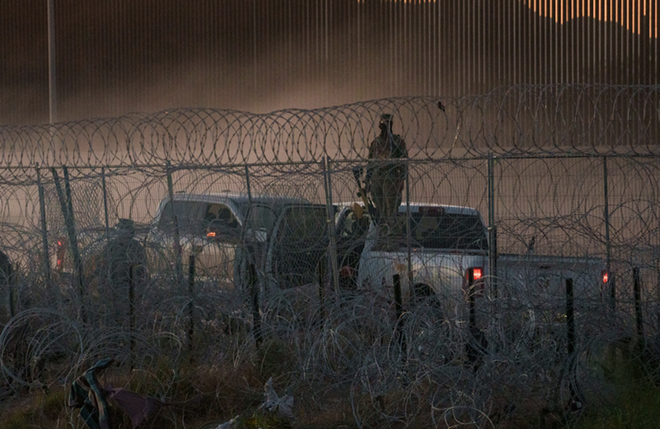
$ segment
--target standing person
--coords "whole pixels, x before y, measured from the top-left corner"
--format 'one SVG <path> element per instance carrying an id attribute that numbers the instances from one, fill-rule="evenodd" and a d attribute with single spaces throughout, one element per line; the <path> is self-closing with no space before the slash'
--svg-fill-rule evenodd
<path id="1" fill-rule="evenodd" d="M 371 143 L 368 156 L 370 160 L 367 166 L 365 181 L 365 191 L 371 193 L 372 201 L 378 212 L 379 223 L 385 222 L 390 226 L 394 226 L 399 207 L 402 200 L 402 192 L 407 171 L 405 162 L 389 161 L 383 160 L 397 158 L 406 158 L 408 155 L 405 141 L 397 134 L 392 133 L 393 118 L 391 114 L 382 114 L 379 126 L 380 134 Z"/>
<path id="2" fill-rule="evenodd" d="M 120 317 L 125 313 L 116 308 L 120 303 L 129 301 L 129 314 L 133 314 L 134 292 L 140 293 L 145 286 L 146 278 L 146 251 L 135 235 L 135 227 L 133 221 L 129 219 L 119 219 L 115 229 L 115 236 L 108 243 L 106 248 L 98 256 L 101 260 L 97 267 L 97 273 L 101 276 L 105 276 L 109 289 L 106 293 L 111 302 L 107 303 L 110 307 L 115 307 L 116 314 Z"/>
<path id="3" fill-rule="evenodd" d="M 120 284 L 128 284 L 129 276 L 132 267 L 133 280 L 138 281 L 144 273 L 146 261 L 145 251 L 142 245 L 135 236 L 135 227 L 132 219 L 120 219 L 115 228 L 116 235 L 108 244 L 107 256 L 109 256 L 110 274 L 110 278 L 113 283 Z"/>
<path id="4" fill-rule="evenodd" d="M 8 285 L 12 283 L 13 275 L 13 267 L 9 258 L 4 252 L 0 250 L 0 285 Z"/>
<path id="5" fill-rule="evenodd" d="M 8 256 L 4 252 L 0 250 L 0 289 L 6 289 L 8 294 L 9 300 L 9 306 L 10 316 L 13 317 L 15 312 L 14 303 L 14 295 L 13 288 L 15 273 L 12 264 Z"/>

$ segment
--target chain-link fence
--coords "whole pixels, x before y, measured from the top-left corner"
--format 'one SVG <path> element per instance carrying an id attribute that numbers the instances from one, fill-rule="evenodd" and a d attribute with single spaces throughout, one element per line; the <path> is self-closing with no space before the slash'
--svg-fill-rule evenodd
<path id="1" fill-rule="evenodd" d="M 301 416 L 343 410 L 359 425 L 420 421 L 438 425 L 466 420 L 482 427 L 543 412 L 569 412 L 568 404 L 601 404 L 610 400 L 615 384 L 611 377 L 624 352 L 641 343 L 650 362 L 657 362 L 660 315 L 660 262 L 658 223 L 658 88 L 567 88 L 553 93 L 553 114 L 539 106 L 547 101 L 542 91 L 522 90 L 512 99 L 509 92 L 451 102 L 460 114 L 448 120 L 449 107 L 427 99 L 385 100 L 313 112 L 286 111 L 263 117 L 236 113 L 219 122 L 215 112 L 181 111 L 175 139 L 168 116 L 146 117 L 129 125 L 125 120 L 53 126 L 56 131 L 27 129 L 1 131 L 4 141 L 0 210 L 1 249 L 12 264 L 11 276 L 4 267 L 0 299 L 2 367 L 5 383 L 12 388 L 69 381 L 75 370 L 101 356 L 113 356 L 136 367 L 148 367 L 159 354 L 169 356 L 173 365 L 187 355 L 207 364 L 250 361 L 252 350 L 284 343 L 279 376 L 301 400 Z M 395 128 L 409 144 L 399 210 L 391 223 L 361 197 L 368 144 L 375 136 L 371 130 L 382 111 L 395 112 Z M 51 138 L 72 142 L 68 149 L 52 150 L 38 144 Z M 556 121 L 564 112 L 587 112 L 559 127 Z M 540 98 L 531 117 L 520 105 L 534 95 Z M 105 145 L 83 154 L 81 142 L 98 139 Z M 570 91 L 581 94 L 568 107 L 559 102 Z M 582 95 L 592 94 L 585 109 Z M 615 105 L 630 106 L 624 115 Z"/>

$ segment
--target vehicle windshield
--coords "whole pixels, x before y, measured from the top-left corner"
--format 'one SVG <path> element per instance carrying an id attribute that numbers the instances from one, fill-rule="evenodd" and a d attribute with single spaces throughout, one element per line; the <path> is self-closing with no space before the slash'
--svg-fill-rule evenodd
<path id="1" fill-rule="evenodd" d="M 471 214 L 449 213 L 427 214 L 411 213 L 411 246 L 416 248 L 437 249 L 480 250 L 487 250 L 488 244 L 486 234 L 479 216 Z M 399 242 L 406 242 L 407 234 L 405 226 L 402 230 L 402 236 Z"/>
<path id="2" fill-rule="evenodd" d="M 178 228 L 181 235 L 205 235 L 208 228 L 230 231 L 240 235 L 241 223 L 232 213 L 226 204 L 190 201 L 175 201 L 172 209 L 172 203 L 168 201 L 162 209 L 157 227 L 162 231 L 172 235 L 174 231 L 173 212 L 177 219 Z M 285 206 L 276 204 L 272 206 L 259 203 L 254 203 L 250 211 L 250 218 L 249 227 L 256 230 L 264 230 L 270 233 L 275 226 L 277 215 L 276 210 L 281 210 Z M 239 205 L 244 216 L 248 206 L 247 202 Z M 301 208 L 294 209 L 299 212 Z M 296 214 L 296 218 L 301 217 Z"/>
<path id="3" fill-rule="evenodd" d="M 200 235 L 205 233 L 205 226 L 203 221 L 206 210 L 206 203 L 201 202 L 183 201 L 174 201 L 172 211 L 172 202 L 167 202 L 163 207 L 158 224 L 158 228 L 162 231 L 170 234 L 174 233 L 173 210 L 177 220 L 177 225 L 179 230 L 179 234 L 185 235 L 192 234 L 198 234 Z"/>

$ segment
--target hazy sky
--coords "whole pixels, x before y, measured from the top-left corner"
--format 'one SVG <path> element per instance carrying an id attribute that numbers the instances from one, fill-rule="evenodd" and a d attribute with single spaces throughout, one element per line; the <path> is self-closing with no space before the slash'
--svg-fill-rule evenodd
<path id="1" fill-rule="evenodd" d="M 636 33 L 640 32 L 640 19 L 644 16 L 654 16 L 657 23 L 658 8 L 655 0 L 620 0 L 616 1 L 572 0 L 555 1 L 551 0 L 522 0 L 526 5 L 541 15 L 553 18 L 558 22 L 562 23 L 572 19 L 584 16 L 589 16 L 604 21 L 612 21 L 617 22 Z M 649 33 L 649 37 L 658 37 L 657 32 L 652 29 Z"/>
<path id="2" fill-rule="evenodd" d="M 218 107 L 263 112 L 292 107 L 313 108 L 384 97 L 419 95 L 455 96 L 486 92 L 494 87 L 522 83 L 657 83 L 659 76 L 656 0 L 621 0 L 593 1 L 511 0 L 485 1 L 455 0 L 430 1 L 332 0 L 112 0 L 55 0 L 56 95 L 57 118 L 63 121 L 180 107 Z M 0 10 L 0 124 L 45 123 L 48 119 L 48 57 L 46 0 L 2 0 Z M 633 35 L 646 27 L 652 38 Z M 643 27 L 642 15 L 651 17 L 651 26 Z"/>
<path id="3" fill-rule="evenodd" d="M 609 0 L 518 0 L 542 16 L 551 18 L 560 23 L 564 23 L 572 19 L 583 17 L 592 17 L 602 21 L 617 22 L 627 29 L 631 29 L 637 34 L 640 30 L 640 20 L 644 16 L 653 16 L 657 24 L 658 8 L 655 0 L 619 0 L 615 1 Z M 392 0 L 393 2 L 408 4 L 440 3 L 442 0 Z M 649 30 L 649 37 L 658 37 L 656 24 L 655 28 Z M 365 0 L 355 0 L 359 3 L 365 4 Z"/>

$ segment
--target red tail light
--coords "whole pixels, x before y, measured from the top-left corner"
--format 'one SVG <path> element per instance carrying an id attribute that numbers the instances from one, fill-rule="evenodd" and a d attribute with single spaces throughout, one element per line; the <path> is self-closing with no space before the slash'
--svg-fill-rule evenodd
<path id="1" fill-rule="evenodd" d="M 469 281 L 471 272 L 472 273 L 473 285 L 472 284 L 473 291 L 475 297 L 482 297 L 484 289 L 484 280 L 483 282 L 484 271 L 482 267 L 473 267 L 475 268 L 470 268 L 465 271 L 462 288 L 465 293 L 468 294 L 470 288 Z"/>
<path id="2" fill-rule="evenodd" d="M 468 268 L 465 272 L 465 280 L 469 280 L 470 276 L 470 272 L 472 272 L 472 277 L 475 283 L 479 280 L 481 280 L 483 276 L 483 268 L 481 267 L 475 267 L 473 268 Z"/>
<path id="3" fill-rule="evenodd" d="M 602 298 L 608 294 L 607 289 L 608 289 L 609 275 L 608 271 L 606 270 L 602 270 L 600 280 L 601 280 L 600 287 L 600 294 L 601 298 Z"/>
<path id="4" fill-rule="evenodd" d="M 63 267 L 63 261 L 65 256 L 66 250 L 65 241 L 62 239 L 58 239 L 57 241 L 56 256 L 56 269 L 61 271 Z"/>

